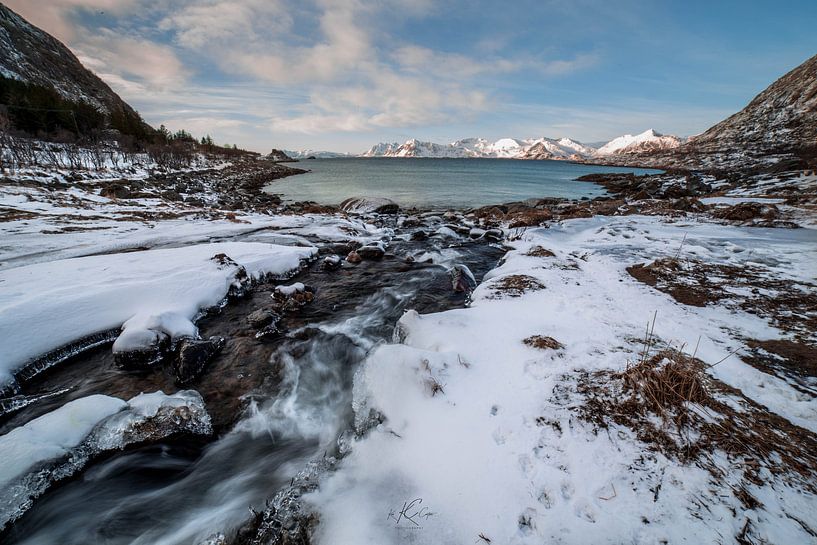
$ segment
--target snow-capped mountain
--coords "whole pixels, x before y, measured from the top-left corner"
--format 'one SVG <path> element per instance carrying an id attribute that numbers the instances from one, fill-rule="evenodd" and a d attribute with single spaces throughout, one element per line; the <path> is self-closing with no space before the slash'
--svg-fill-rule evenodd
<path id="1" fill-rule="evenodd" d="M 327 158 L 343 158 L 350 157 L 350 154 L 346 153 L 327 151 L 307 149 L 301 150 L 283 150 L 288 156 L 294 159 L 301 159 L 318 158 L 322 159 Z"/>
<path id="2" fill-rule="evenodd" d="M 628 134 L 615 138 L 597 150 L 594 155 L 601 157 L 630 154 L 647 153 L 676 148 L 682 144 L 684 140 L 672 135 L 663 135 L 652 129 L 648 129 L 642 133 L 635 135 Z"/>
<path id="3" fill-rule="evenodd" d="M 592 156 L 596 149 L 567 138 L 558 139 L 540 138 L 521 139 L 505 138 L 493 142 L 482 138 L 467 138 L 447 144 L 441 144 L 410 139 L 403 144 L 395 143 L 379 143 L 363 153 L 361 157 L 422 157 L 445 158 L 498 158 L 531 159 L 583 160 Z"/>

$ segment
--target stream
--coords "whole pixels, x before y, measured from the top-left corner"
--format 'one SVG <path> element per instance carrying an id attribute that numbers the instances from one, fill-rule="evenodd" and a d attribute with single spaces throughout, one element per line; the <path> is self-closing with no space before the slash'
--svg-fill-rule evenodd
<path id="1" fill-rule="evenodd" d="M 228 534 L 247 520 L 251 509 L 262 510 L 264 502 L 285 486 L 308 461 L 335 452 L 338 436 L 352 424 L 352 384 L 356 367 L 378 343 L 391 342 L 394 325 L 405 310 L 413 309 L 426 314 L 466 305 L 465 295 L 453 293 L 447 267 L 455 263 L 466 264 L 479 281 L 504 253 L 497 245 L 471 240 L 410 242 L 394 238 L 384 258 L 332 271 L 323 270 L 320 258 L 293 279 L 316 288 L 316 300 L 285 317 L 286 334 L 270 339 L 256 339 L 245 316 L 268 303 L 275 283 L 258 285 L 248 296 L 234 301 L 198 322 L 201 336 L 219 335 L 227 338 L 227 346 L 191 387 L 201 392 L 213 421 L 215 436 L 208 439 L 182 437 L 113 454 L 93 462 L 77 477 L 54 487 L 35 502 L 32 508 L 1 536 L 3 543 L 28 544 L 196 544 L 220 532 Z M 114 364 L 109 344 L 88 351 L 28 384 L 29 393 L 67 391 L 39 402 L 0 422 L 0 434 L 76 398 L 99 392 L 128 399 L 142 391 L 177 391 L 171 376 L 161 369 L 140 373 L 122 370 Z M 407 263 L 403 256 L 427 251 L 436 256 L 433 263 Z"/>

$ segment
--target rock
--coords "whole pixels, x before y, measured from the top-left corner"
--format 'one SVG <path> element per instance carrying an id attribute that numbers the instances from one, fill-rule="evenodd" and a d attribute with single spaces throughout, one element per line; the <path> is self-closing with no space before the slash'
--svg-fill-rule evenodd
<path id="1" fill-rule="evenodd" d="M 467 266 L 460 264 L 456 264 L 448 271 L 452 281 L 452 288 L 454 292 L 461 293 L 469 293 L 476 289 L 477 284 L 474 275 Z"/>
<path id="2" fill-rule="evenodd" d="M 469 234 L 468 234 L 471 239 L 478 239 L 482 237 L 486 234 L 486 230 L 478 228 L 474 228 L 470 229 Z"/>
<path id="3" fill-rule="evenodd" d="M 398 227 L 408 228 L 422 226 L 422 221 L 416 216 L 407 216 L 409 217 L 400 218 L 397 223 Z"/>
<path id="4" fill-rule="evenodd" d="M 185 384 L 194 380 L 200 376 L 208 362 L 224 347 L 225 340 L 220 337 L 213 336 L 206 340 L 185 339 L 180 342 L 178 358 L 174 361 L 173 371 L 177 384 Z"/>
<path id="5" fill-rule="evenodd" d="M 387 214 L 394 214 L 398 212 L 400 208 L 397 203 L 387 198 L 376 198 L 355 197 L 344 200 L 339 207 L 344 211 L 351 213 L 362 214 L 370 213 Z"/>
<path id="6" fill-rule="evenodd" d="M 377 243 L 360 247 L 356 251 L 359 257 L 363 259 L 372 260 L 382 259 L 385 254 L 385 249 L 381 243 Z"/>
<path id="7" fill-rule="evenodd" d="M 490 229 L 485 232 L 484 237 L 489 240 L 496 241 L 503 241 L 503 232 L 499 229 Z"/>
<path id="8" fill-rule="evenodd" d="M 411 238 L 412 241 L 423 241 L 427 239 L 428 238 L 428 234 L 424 231 L 423 230 L 419 230 L 412 233 Z"/>
<path id="9" fill-rule="evenodd" d="M 454 230 L 447 226 L 443 226 L 438 229 L 435 233 L 435 235 L 440 236 L 446 238 L 459 238 L 459 236 Z"/>
<path id="10" fill-rule="evenodd" d="M 779 209 L 773 204 L 769 204 L 754 202 L 745 202 L 717 209 L 711 214 L 714 218 L 732 221 L 747 221 L 759 218 L 767 220 L 773 220 L 779 215 Z"/>
<path id="11" fill-rule="evenodd" d="M 160 193 L 161 198 L 165 200 L 177 202 L 182 200 L 182 196 L 177 192 L 172 190 L 168 190 Z"/>
<path id="12" fill-rule="evenodd" d="M 324 258 L 323 262 L 323 266 L 325 270 L 336 270 L 340 268 L 342 264 L 342 261 L 339 255 L 331 255 Z"/>
<path id="13" fill-rule="evenodd" d="M 100 196 L 112 199 L 126 199 L 131 198 L 131 193 L 130 189 L 121 184 L 115 183 L 110 183 L 105 186 L 100 192 Z"/>
<path id="14" fill-rule="evenodd" d="M 346 261 L 353 264 L 357 264 L 361 262 L 362 260 L 361 256 L 356 251 L 352 250 L 348 255 L 347 254 Z"/>
<path id="15" fill-rule="evenodd" d="M 260 329 L 263 328 L 271 323 L 276 322 L 280 320 L 280 315 L 269 309 L 258 309 L 247 316 L 247 321 L 250 326 L 256 329 Z"/>

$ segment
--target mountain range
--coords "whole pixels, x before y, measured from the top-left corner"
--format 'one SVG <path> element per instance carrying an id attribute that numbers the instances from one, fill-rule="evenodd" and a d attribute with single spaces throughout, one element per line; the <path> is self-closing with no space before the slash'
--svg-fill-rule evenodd
<path id="1" fill-rule="evenodd" d="M 612 156 L 638 154 L 661 150 L 669 150 L 679 146 L 685 141 L 675 136 L 661 134 L 650 129 L 637 135 L 625 135 L 614 139 L 598 148 L 567 138 L 554 139 L 548 138 L 530 138 L 526 139 L 504 138 L 493 142 L 482 138 L 471 138 L 460 140 L 447 144 L 441 144 L 411 139 L 402 144 L 398 143 L 378 143 L 359 156 L 364 157 L 427 157 L 450 158 L 499 158 L 541 160 L 567 160 L 580 161 L 605 158 Z"/>

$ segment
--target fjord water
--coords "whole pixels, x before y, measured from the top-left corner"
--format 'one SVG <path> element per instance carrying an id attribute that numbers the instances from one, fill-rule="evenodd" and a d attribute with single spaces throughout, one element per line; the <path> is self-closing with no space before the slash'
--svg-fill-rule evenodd
<path id="1" fill-rule="evenodd" d="M 337 204 L 349 197 L 360 196 L 390 198 L 405 207 L 413 206 L 432 208 L 467 208 L 523 200 L 531 198 L 556 197 L 576 199 L 584 197 L 591 198 L 605 194 L 603 188 L 593 183 L 575 181 L 577 177 L 590 173 L 625 172 L 644 174 L 660 172 L 656 170 L 579 164 L 563 161 L 529 161 L 505 159 L 368 158 L 306 159 L 292 166 L 311 170 L 305 174 L 279 180 L 268 186 L 267 191 L 281 195 L 286 201 L 312 201 L 322 204 Z"/>

